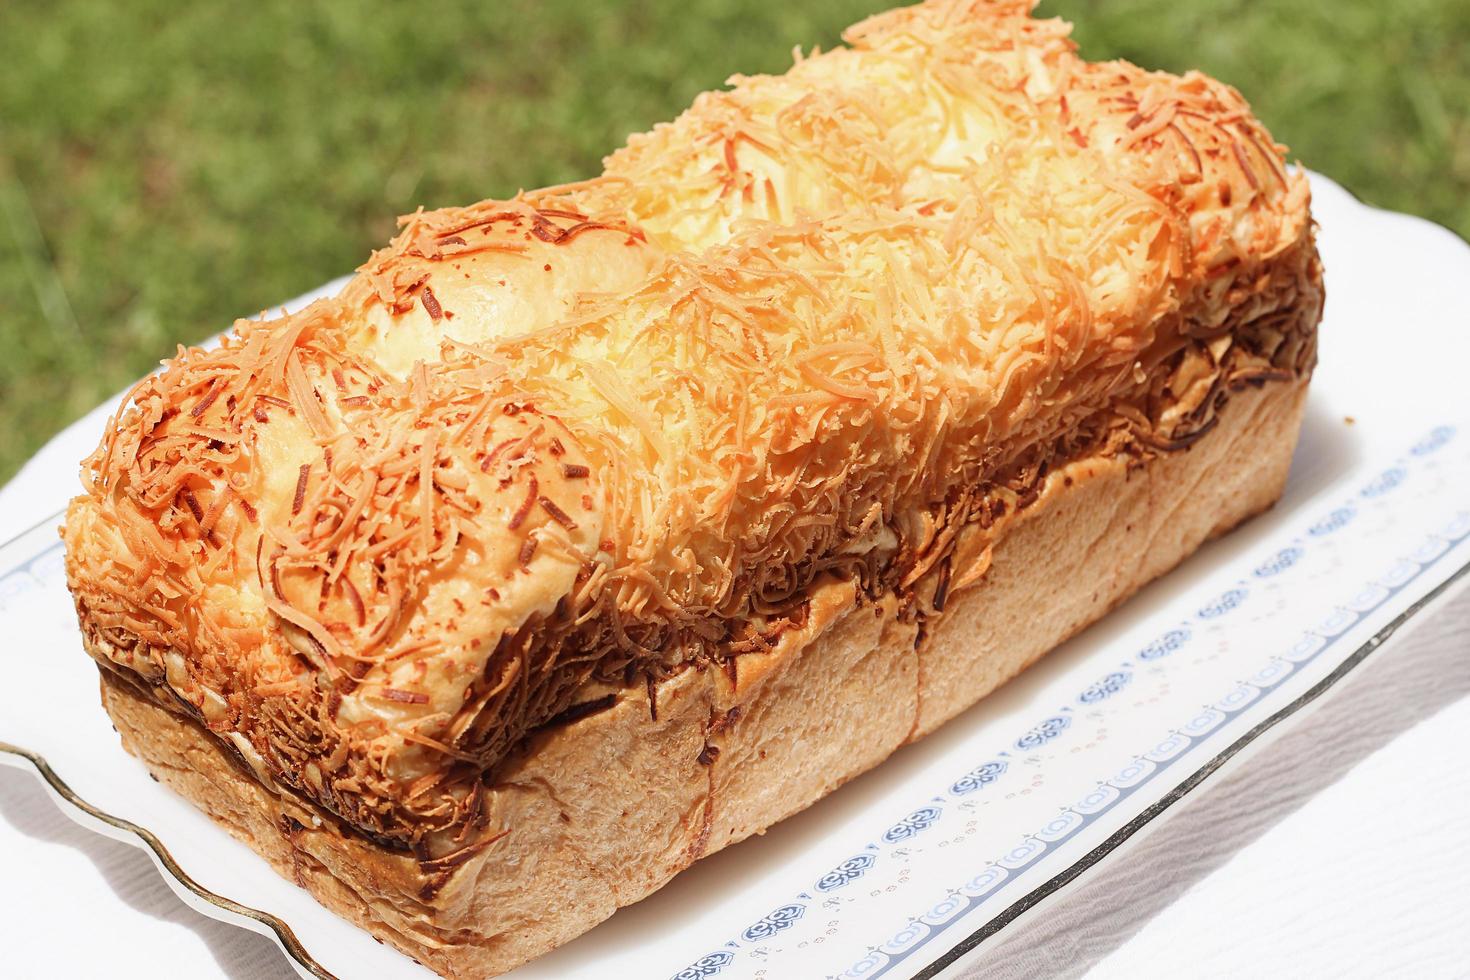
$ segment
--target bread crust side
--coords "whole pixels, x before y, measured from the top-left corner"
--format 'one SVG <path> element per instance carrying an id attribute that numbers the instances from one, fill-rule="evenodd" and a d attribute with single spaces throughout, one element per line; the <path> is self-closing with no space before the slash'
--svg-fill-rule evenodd
<path id="1" fill-rule="evenodd" d="M 949 596 L 942 616 L 929 620 L 926 635 L 899 619 L 895 600 L 859 604 L 849 583 L 829 582 L 815 593 L 806 624 L 785 634 L 774 651 L 738 657 L 732 672 L 689 669 L 655 687 L 618 690 L 610 707 L 533 737 L 484 793 L 488 825 L 506 833 L 452 866 L 424 863 L 340 830 L 330 818 L 259 783 L 195 722 L 156 703 L 119 676 L 104 671 L 101 697 L 129 752 L 330 909 L 447 977 L 495 976 L 566 942 L 655 890 L 696 859 L 765 829 L 815 801 L 962 711 L 1220 533 L 1272 505 L 1282 491 L 1300 424 L 1308 382 L 1303 378 L 1234 393 L 1215 429 L 1188 449 L 1139 461 L 1131 457 L 1085 458 L 1051 473 L 1040 497 L 1001 538 L 985 576 Z"/>

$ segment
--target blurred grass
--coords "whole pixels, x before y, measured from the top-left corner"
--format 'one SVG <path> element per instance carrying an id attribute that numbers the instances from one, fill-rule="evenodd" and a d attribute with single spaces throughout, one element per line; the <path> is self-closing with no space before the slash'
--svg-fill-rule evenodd
<path id="1" fill-rule="evenodd" d="M 165 0 L 0 0 L 0 306 L 0 480 L 6 477 L 51 434 L 184 343 L 350 270 L 394 231 L 393 216 L 416 206 L 455 204 L 591 174 L 626 134 L 668 117 L 732 72 L 783 71 L 793 44 L 832 46 L 843 26 L 889 4 L 884 0 L 667 0 L 619 3 L 555 0 L 433 4 L 260 2 L 176 4 Z M 1255 3 L 1244 0 L 1047 0 L 1041 11 L 1073 19 L 1084 54 L 1174 70 L 1195 66 L 1237 85 L 1298 159 L 1337 178 L 1371 203 L 1426 215 L 1470 238 L 1470 2 L 1445 0 Z"/>

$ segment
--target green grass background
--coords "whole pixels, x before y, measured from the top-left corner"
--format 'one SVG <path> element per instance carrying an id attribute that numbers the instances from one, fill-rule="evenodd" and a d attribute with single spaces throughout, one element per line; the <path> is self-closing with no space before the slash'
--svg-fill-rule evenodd
<path id="1" fill-rule="evenodd" d="M 627 133 L 675 115 L 700 90 L 719 85 L 731 72 L 783 71 L 794 44 L 832 46 L 843 26 L 889 4 L 883 0 L 513 0 L 422 4 L 269 0 L 247 4 L 161 0 L 0 0 L 0 480 L 6 477 L 50 435 L 185 343 L 350 270 L 392 233 L 399 212 L 512 194 L 519 188 L 588 176 Z M 1465 0 L 1301 0 L 1046 0 L 1041 11 L 1073 19 L 1084 54 L 1174 70 L 1195 66 L 1237 85 L 1298 159 L 1333 176 L 1371 203 L 1426 215 L 1470 238 L 1470 3 Z"/>

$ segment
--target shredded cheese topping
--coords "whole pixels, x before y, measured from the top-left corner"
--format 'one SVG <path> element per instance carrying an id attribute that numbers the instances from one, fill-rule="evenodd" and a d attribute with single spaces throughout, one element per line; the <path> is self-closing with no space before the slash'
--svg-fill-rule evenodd
<path id="1" fill-rule="evenodd" d="M 283 319 L 240 322 L 218 350 L 184 349 L 136 388 L 89 463 L 66 530 L 72 584 L 94 653 L 212 711 L 211 728 L 245 735 L 256 770 L 378 836 L 414 840 L 467 819 L 474 781 L 532 727 L 561 712 L 584 679 L 653 676 L 743 648 L 825 571 L 884 567 L 894 588 L 908 588 L 944 560 L 960 526 L 983 510 L 959 499 L 1114 406 L 1179 395 L 1181 352 L 1242 323 L 1316 321 L 1304 278 L 1313 258 L 1307 188 L 1234 90 L 1195 73 L 1179 77 L 1077 59 L 1064 22 L 1031 19 L 1028 2 L 935 0 L 874 17 L 846 33 L 847 47 L 803 57 L 783 76 L 742 77 L 611 155 L 600 178 L 473 206 L 413 214 L 340 296 Z"/>

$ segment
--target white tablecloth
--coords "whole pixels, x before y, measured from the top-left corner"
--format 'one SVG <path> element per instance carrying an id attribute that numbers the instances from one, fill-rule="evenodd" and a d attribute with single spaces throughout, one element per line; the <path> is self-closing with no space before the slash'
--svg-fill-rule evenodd
<path id="1" fill-rule="evenodd" d="M 1097 868 L 989 941 L 975 976 L 1219 977 L 1232 976 L 1470 976 L 1470 768 L 1463 748 L 1470 744 L 1470 582 L 1467 578 L 1398 633 L 1312 711 L 1291 721 L 1276 751 L 1238 760 Z M 192 912 L 175 897 L 143 852 L 82 830 L 59 812 L 32 774 L 0 766 L 0 976 L 52 976 L 285 978 L 295 974 L 269 940 Z M 0 542 L 57 509 L 57 481 L 33 479 L 38 472 L 71 472 L 96 424 L 76 426 L 35 459 L 22 477 L 0 491 Z"/>

